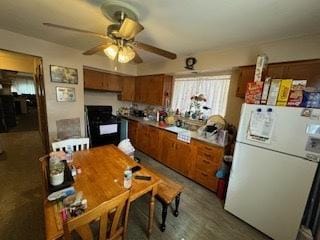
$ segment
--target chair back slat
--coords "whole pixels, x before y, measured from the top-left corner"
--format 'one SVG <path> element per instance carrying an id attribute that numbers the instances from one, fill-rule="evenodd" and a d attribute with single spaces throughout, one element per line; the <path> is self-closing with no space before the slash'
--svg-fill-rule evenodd
<path id="1" fill-rule="evenodd" d="M 53 142 L 52 145 L 53 152 L 54 151 L 64 151 L 66 152 L 68 146 L 72 146 L 70 147 L 74 150 L 72 151 L 77 151 L 89 149 L 89 138 L 71 138 L 73 139 L 68 139 L 57 142 Z"/>
<path id="2" fill-rule="evenodd" d="M 99 239 L 106 239 L 107 235 L 109 237 L 107 239 L 113 239 L 115 234 L 117 235 L 124 234 L 124 223 L 128 215 L 123 211 L 128 210 L 124 207 L 128 205 L 129 191 L 126 192 L 112 199 L 101 204 L 95 208 L 75 218 L 71 219 L 64 224 L 64 235 L 66 239 L 71 239 L 71 232 L 75 231 L 84 239 L 89 239 L 93 238 L 92 232 L 87 230 L 90 228 L 88 224 L 93 221 L 99 219 Z M 109 233 L 107 233 L 109 217 L 111 211 L 114 216 L 109 224 L 111 225 L 111 229 Z M 121 214 L 125 215 L 124 221 L 120 225 Z M 87 225 L 89 227 L 83 227 Z"/>
<path id="3" fill-rule="evenodd" d="M 107 215 L 104 217 L 100 218 L 99 236 L 99 240 L 106 240 L 107 229 L 108 223 L 108 217 Z"/>

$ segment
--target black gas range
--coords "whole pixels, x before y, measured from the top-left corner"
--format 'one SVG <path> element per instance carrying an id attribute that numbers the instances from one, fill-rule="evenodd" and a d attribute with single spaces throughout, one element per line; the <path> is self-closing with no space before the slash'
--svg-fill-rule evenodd
<path id="1" fill-rule="evenodd" d="M 109 144 L 113 144 L 117 145 L 120 141 L 121 119 L 114 115 L 112 115 L 112 106 L 105 106 L 87 105 L 85 107 L 87 127 L 87 132 L 90 139 L 91 145 L 92 147 L 105 145 Z"/>

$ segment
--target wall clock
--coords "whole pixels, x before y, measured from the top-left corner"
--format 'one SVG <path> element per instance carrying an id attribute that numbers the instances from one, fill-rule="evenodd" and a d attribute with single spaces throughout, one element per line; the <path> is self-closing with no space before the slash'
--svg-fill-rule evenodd
<path id="1" fill-rule="evenodd" d="M 192 57 L 188 57 L 190 58 L 186 58 L 185 62 L 186 64 L 185 68 L 189 70 L 194 70 L 194 66 L 197 62 L 196 58 Z"/>

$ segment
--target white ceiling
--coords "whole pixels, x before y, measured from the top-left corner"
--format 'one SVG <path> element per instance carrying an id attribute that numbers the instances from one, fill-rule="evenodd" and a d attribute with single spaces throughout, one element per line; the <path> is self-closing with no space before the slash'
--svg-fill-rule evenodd
<path id="1" fill-rule="evenodd" d="M 180 55 L 189 55 L 206 50 L 227 48 L 232 46 L 247 44 L 252 44 L 316 33 L 320 33 L 320 0 L 314 0 L 177 0 L 150 0 L 146 1 L 136 0 L 126 0 L 139 10 L 139 19 L 146 29 L 138 35 L 136 39 L 176 53 Z M 95 37 L 46 27 L 42 25 L 44 21 L 103 33 L 110 22 L 101 14 L 99 6 L 105 0 L 0 0 L 0 28 L 53 42 L 85 51 L 90 48 L 99 44 L 101 40 Z M 151 54 L 141 54 L 145 61 L 160 61 L 164 58 Z"/>

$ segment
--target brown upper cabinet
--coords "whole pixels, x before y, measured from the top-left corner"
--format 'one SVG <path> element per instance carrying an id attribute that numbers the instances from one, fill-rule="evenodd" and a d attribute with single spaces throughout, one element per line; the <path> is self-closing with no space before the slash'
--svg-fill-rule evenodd
<path id="1" fill-rule="evenodd" d="M 131 76 L 123 76 L 120 82 L 121 82 L 121 92 L 118 96 L 119 100 L 124 101 L 134 101 L 135 93 L 135 77 Z"/>
<path id="2" fill-rule="evenodd" d="M 272 63 L 268 65 L 266 76 L 274 78 L 288 79 L 307 80 L 307 87 L 320 87 L 320 59 L 314 60 L 308 60 L 288 62 L 276 63 Z M 255 64 L 251 66 L 240 67 L 240 73 L 238 81 L 238 86 L 236 94 L 237 97 L 245 97 L 247 83 L 254 80 Z"/>
<path id="3" fill-rule="evenodd" d="M 104 72 L 88 69 L 84 69 L 84 88 L 87 89 L 97 90 L 106 91 L 120 92 L 121 90 L 121 76 L 116 75 Z"/>
<path id="4" fill-rule="evenodd" d="M 172 84 L 172 76 L 161 74 L 156 75 L 140 76 L 136 77 L 132 76 L 124 76 L 88 69 L 84 69 L 84 88 L 86 89 L 115 92 L 120 92 L 119 96 L 119 100 L 126 101 L 131 101 L 153 105 L 164 106 L 166 102 L 171 100 Z"/>
<path id="5" fill-rule="evenodd" d="M 84 88 L 86 89 L 101 90 L 103 87 L 103 72 L 96 71 L 87 69 L 84 69 Z"/>
<path id="6" fill-rule="evenodd" d="M 245 96 L 247 84 L 249 82 L 255 81 L 254 80 L 255 66 L 247 66 L 243 67 L 240 67 L 240 72 L 238 80 L 238 84 L 237 89 L 236 96 L 244 98 Z"/>
<path id="7" fill-rule="evenodd" d="M 116 92 L 120 92 L 121 90 L 121 81 L 123 76 L 108 73 L 104 73 L 103 76 L 103 90 Z"/>
<path id="8" fill-rule="evenodd" d="M 140 76 L 136 77 L 135 86 L 135 102 L 144 103 L 154 105 L 161 105 L 161 106 L 165 105 L 166 101 L 171 99 L 172 85 L 172 76 L 171 76 L 160 74 L 161 75 L 156 75 Z"/>

